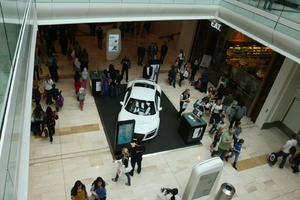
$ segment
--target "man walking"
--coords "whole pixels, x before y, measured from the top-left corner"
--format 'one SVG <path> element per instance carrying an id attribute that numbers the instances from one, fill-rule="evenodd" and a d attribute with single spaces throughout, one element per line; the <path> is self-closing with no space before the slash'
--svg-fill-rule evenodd
<path id="1" fill-rule="evenodd" d="M 233 136 L 235 132 L 235 130 L 234 129 L 230 129 L 229 131 L 222 134 L 218 148 L 218 150 L 217 151 L 213 151 L 211 154 L 212 157 L 217 154 L 219 155 L 222 160 L 224 160 L 225 157 L 231 147 L 231 145 L 233 141 Z"/>
<path id="2" fill-rule="evenodd" d="M 281 167 L 281 170 L 284 166 L 288 156 L 290 155 L 290 150 L 292 147 L 296 147 L 297 144 L 296 135 L 297 134 L 293 134 L 291 137 L 279 151 L 275 153 L 275 154 L 277 158 L 282 156 L 282 160 L 279 166 L 280 169 Z"/>
<path id="3" fill-rule="evenodd" d="M 96 32 L 98 43 L 98 48 L 101 49 L 102 49 L 102 41 L 104 36 L 103 33 L 103 29 L 100 27 L 99 27 Z"/>
<path id="4" fill-rule="evenodd" d="M 165 43 L 161 46 L 160 55 L 160 59 L 162 65 L 164 61 L 164 59 L 168 51 L 168 47 L 166 42 L 164 42 Z"/>
<path id="5" fill-rule="evenodd" d="M 130 149 L 131 161 L 132 170 L 128 173 L 132 176 L 134 175 L 135 165 L 136 163 L 137 165 L 137 173 L 139 174 L 141 173 L 141 169 L 142 157 L 145 151 L 145 147 L 141 145 L 142 140 L 140 137 L 136 142 L 132 143 L 131 144 L 132 148 Z"/>
<path id="6" fill-rule="evenodd" d="M 142 44 L 140 44 L 137 49 L 138 60 L 138 64 L 140 67 L 143 63 L 143 61 L 145 54 L 146 51 Z"/>

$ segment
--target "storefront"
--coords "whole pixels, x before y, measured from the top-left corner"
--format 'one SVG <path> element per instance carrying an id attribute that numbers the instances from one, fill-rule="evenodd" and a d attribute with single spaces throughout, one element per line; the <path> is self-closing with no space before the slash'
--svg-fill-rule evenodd
<path id="1" fill-rule="evenodd" d="M 211 26 L 211 21 L 199 21 L 195 38 L 195 42 L 191 52 L 191 61 L 197 58 L 201 59 L 205 55 L 210 55 L 212 58 L 209 68 L 210 73 L 209 78 L 213 85 L 217 86 L 221 76 L 228 78 L 229 82 L 226 89 L 226 93 L 232 93 L 237 97 L 241 97 L 248 108 L 248 114 L 254 122 L 260 110 L 282 64 L 284 57 L 267 47 L 257 42 L 237 31 L 227 26 L 222 24 L 221 29 L 217 30 Z M 203 38 L 207 38 L 209 40 L 203 40 Z"/>

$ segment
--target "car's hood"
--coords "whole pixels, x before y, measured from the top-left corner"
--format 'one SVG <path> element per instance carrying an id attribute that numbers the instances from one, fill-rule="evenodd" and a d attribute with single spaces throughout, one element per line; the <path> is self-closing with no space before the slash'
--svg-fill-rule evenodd
<path id="1" fill-rule="evenodd" d="M 146 134 L 155 129 L 158 128 L 159 120 L 159 113 L 157 113 L 154 115 L 145 116 L 137 115 L 128 112 L 124 109 L 122 109 L 119 114 L 118 119 L 118 121 L 133 120 L 135 120 L 135 133 Z"/>

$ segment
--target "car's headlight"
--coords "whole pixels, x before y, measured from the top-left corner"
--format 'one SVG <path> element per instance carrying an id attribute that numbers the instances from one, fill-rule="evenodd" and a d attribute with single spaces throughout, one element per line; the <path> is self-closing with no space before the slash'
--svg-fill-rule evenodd
<path id="1" fill-rule="evenodd" d="M 157 129 L 155 129 L 151 131 L 147 134 L 146 138 L 149 138 L 153 136 L 153 134 L 154 136 Z"/>

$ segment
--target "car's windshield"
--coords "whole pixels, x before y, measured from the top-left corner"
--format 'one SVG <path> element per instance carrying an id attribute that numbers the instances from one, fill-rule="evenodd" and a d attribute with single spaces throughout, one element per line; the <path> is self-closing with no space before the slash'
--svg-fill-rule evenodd
<path id="1" fill-rule="evenodd" d="M 154 103 L 153 101 L 140 100 L 138 99 L 130 98 L 125 108 L 125 110 L 131 113 L 138 115 L 146 116 L 150 115 L 154 115 L 156 113 Z"/>

